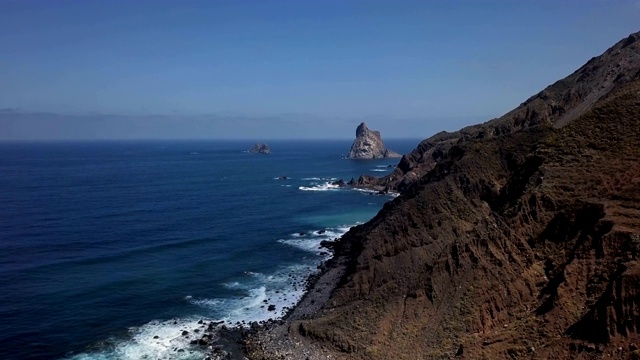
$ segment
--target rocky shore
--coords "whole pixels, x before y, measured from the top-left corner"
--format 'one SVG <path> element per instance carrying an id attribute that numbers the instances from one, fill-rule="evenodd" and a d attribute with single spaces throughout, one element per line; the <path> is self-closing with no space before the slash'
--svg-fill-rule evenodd
<path id="1" fill-rule="evenodd" d="M 198 328 L 183 332 L 183 336 L 191 338 L 191 345 L 207 349 L 205 360 L 234 360 L 257 359 L 267 360 L 284 359 L 336 359 L 335 355 L 323 347 L 314 344 L 299 334 L 299 321 L 311 318 L 328 300 L 333 290 L 345 272 L 347 260 L 344 256 L 330 259 L 319 266 L 319 272 L 308 277 L 305 283 L 306 291 L 300 302 L 281 319 L 275 319 L 264 322 L 254 322 L 247 324 L 228 325 L 221 321 L 200 321 Z M 334 241 L 326 241 L 321 245 L 332 253 Z"/>
<path id="2" fill-rule="evenodd" d="M 307 282 L 307 292 L 298 304 L 282 320 L 273 321 L 256 328 L 245 336 L 244 343 L 246 355 L 249 359 L 273 360 L 280 359 L 307 359 L 311 360 L 322 359 L 336 359 L 335 355 L 323 347 L 313 343 L 300 334 L 300 321 L 310 318 L 319 311 L 328 300 L 333 290 L 340 280 L 346 269 L 346 258 L 342 257 L 332 259 L 322 266 L 321 272 L 310 277 Z"/>

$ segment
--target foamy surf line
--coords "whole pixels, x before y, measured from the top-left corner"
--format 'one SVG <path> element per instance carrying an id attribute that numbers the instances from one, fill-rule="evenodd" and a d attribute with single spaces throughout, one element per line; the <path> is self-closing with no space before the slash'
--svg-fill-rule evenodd
<path id="1" fill-rule="evenodd" d="M 317 273 L 319 265 L 330 258 L 331 254 L 319 244 L 323 241 L 335 241 L 345 234 L 355 224 L 327 228 L 290 234 L 287 238 L 276 241 L 319 255 L 303 264 L 284 266 L 270 274 L 247 271 L 244 278 L 222 284 L 228 288 L 245 292 L 245 296 L 221 298 L 195 298 L 187 295 L 184 300 L 216 315 L 209 318 L 197 316 L 160 321 L 153 321 L 138 327 L 129 328 L 129 337 L 118 339 L 111 339 L 101 345 L 101 349 L 88 353 L 78 354 L 67 358 L 73 360 L 86 360 L 93 359 L 104 360 L 121 359 L 125 360 L 142 359 L 181 359 L 188 360 L 205 358 L 211 349 L 199 342 L 206 335 L 212 342 L 217 339 L 219 327 L 223 325 L 230 328 L 248 327 L 254 322 L 258 323 L 280 319 L 298 304 L 307 291 L 307 281 L 310 276 Z"/>
<path id="2" fill-rule="evenodd" d="M 130 338 L 116 340 L 112 339 L 107 342 L 103 349 L 95 352 L 79 354 L 67 359 L 74 360 L 103 360 L 120 359 L 124 360 L 153 359 L 167 360 L 172 359 L 182 359 L 186 360 L 197 359 L 203 359 L 206 354 L 206 348 L 202 349 L 192 345 L 192 341 L 198 341 L 206 333 L 214 333 L 214 329 L 209 328 L 211 322 L 206 322 L 200 319 L 189 318 L 187 319 L 175 319 L 163 321 L 152 321 L 139 327 L 133 327 L 129 329 Z"/>
<path id="3" fill-rule="evenodd" d="M 308 178 L 303 178 L 300 180 L 307 181 L 335 181 L 339 179 L 332 177 L 327 178 L 321 177 L 306 177 Z"/>
<path id="4" fill-rule="evenodd" d="M 335 191 L 340 189 L 340 186 L 332 183 L 330 182 L 326 182 L 322 184 L 310 184 L 314 186 L 301 186 L 300 185 L 299 190 L 306 191 Z"/>
<path id="5" fill-rule="evenodd" d="M 344 235 L 349 229 L 357 224 L 323 229 L 310 232 L 296 233 L 290 234 L 290 238 L 277 240 L 278 242 L 299 248 L 300 249 L 311 252 L 324 257 L 324 260 L 328 260 L 331 256 L 327 250 L 320 245 L 324 241 L 335 241 Z"/>

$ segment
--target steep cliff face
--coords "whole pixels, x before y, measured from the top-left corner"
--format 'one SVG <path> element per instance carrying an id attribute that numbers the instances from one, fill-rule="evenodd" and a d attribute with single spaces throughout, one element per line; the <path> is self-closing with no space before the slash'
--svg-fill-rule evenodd
<path id="1" fill-rule="evenodd" d="M 356 128 L 356 138 L 351 147 L 348 158 L 353 159 L 365 159 L 388 158 L 400 157 L 401 155 L 396 153 L 392 150 L 386 149 L 383 142 L 379 131 L 370 130 L 364 122 Z"/>
<path id="2" fill-rule="evenodd" d="M 401 191 L 414 181 L 433 169 L 451 147 L 459 143 L 479 138 L 489 138 L 503 134 L 521 131 L 529 127 L 544 124 L 558 128 L 562 127 L 586 112 L 605 95 L 639 77 L 640 51 L 640 32 L 632 34 L 616 44 L 601 55 L 593 58 L 571 75 L 549 86 L 539 93 L 531 97 L 515 109 L 499 118 L 491 120 L 483 124 L 470 126 L 452 133 L 442 132 L 422 141 L 411 153 L 403 156 L 394 172 L 383 178 L 364 176 L 359 179 L 356 185 L 381 189 L 385 187 Z"/>
<path id="3" fill-rule="evenodd" d="M 556 83 L 500 119 L 450 134 L 444 132 L 422 142 L 416 150 L 402 159 L 393 180 L 403 195 L 386 205 L 372 221 L 351 230 L 336 245 L 336 257 L 348 259 L 347 271 L 322 310 L 311 319 L 297 320 L 289 331 L 333 350 L 336 357 L 353 359 L 428 358 L 510 359 L 515 358 L 637 358 L 640 341 L 640 129 L 640 63 L 638 34 L 633 34 L 561 82 Z"/>

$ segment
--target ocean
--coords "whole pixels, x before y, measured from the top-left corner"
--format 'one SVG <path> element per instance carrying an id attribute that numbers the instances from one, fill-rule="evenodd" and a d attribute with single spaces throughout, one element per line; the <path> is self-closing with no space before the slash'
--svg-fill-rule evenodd
<path id="1" fill-rule="evenodd" d="M 349 149 L 351 141 L 271 141 L 271 155 L 247 153 L 253 143 L 249 141 L 105 141 L 97 142 L 66 142 L 0 143 L 0 327 L 0 359 L 202 359 L 204 354 L 180 334 L 196 326 L 200 319 L 223 321 L 230 326 L 244 326 L 250 322 L 278 318 L 304 295 L 304 281 L 329 255 L 319 247 L 320 241 L 338 238 L 354 225 L 371 219 L 391 197 L 331 185 L 332 180 L 357 178 L 361 174 L 386 175 L 399 159 L 360 161 L 340 159 Z M 391 140 L 385 144 L 396 152 L 407 153 L 417 145 L 419 140 Z"/>

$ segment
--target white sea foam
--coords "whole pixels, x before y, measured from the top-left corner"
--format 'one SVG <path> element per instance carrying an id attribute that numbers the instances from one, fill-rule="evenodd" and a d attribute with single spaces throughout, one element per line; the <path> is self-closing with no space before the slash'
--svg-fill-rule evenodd
<path id="1" fill-rule="evenodd" d="M 202 324 L 198 324 L 198 319 L 176 319 L 164 321 L 152 321 L 142 326 L 129 329 L 130 338 L 125 340 L 118 340 L 106 349 L 98 352 L 81 354 L 71 357 L 72 360 L 105 359 L 121 359 L 125 360 L 132 359 L 182 359 L 186 360 L 195 359 L 202 359 L 206 354 L 200 349 L 190 346 L 190 341 L 201 337 L 204 332 L 194 333 L 194 329 L 206 327 Z M 188 331 L 187 336 L 182 335 L 183 331 Z"/>
<path id="2" fill-rule="evenodd" d="M 333 228 L 329 228 L 308 233 L 304 233 L 304 236 L 299 233 L 290 234 L 291 238 L 278 240 L 278 242 L 299 248 L 306 251 L 312 252 L 319 255 L 327 251 L 321 247 L 322 241 L 335 240 L 345 234 L 353 225 L 351 226 L 342 226 Z"/>
<path id="3" fill-rule="evenodd" d="M 291 308 L 299 302 L 305 291 L 305 279 L 316 270 L 317 262 L 305 265 L 295 265 L 284 267 L 272 274 L 264 274 L 259 272 L 245 271 L 246 279 L 223 284 L 226 288 L 245 291 L 245 295 L 233 298 L 197 298 L 190 296 L 184 296 L 185 301 L 208 310 L 217 315 L 215 319 L 224 321 L 227 326 L 249 326 L 251 322 L 257 322 L 280 318 Z M 101 360 L 166 359 L 179 359 L 183 360 L 202 359 L 207 355 L 199 347 L 190 345 L 190 341 L 199 339 L 206 331 L 206 324 L 198 324 L 200 318 L 187 318 L 162 321 L 153 321 L 139 327 L 130 328 L 127 339 L 113 340 L 101 350 L 77 355 L 70 358 L 72 360 L 82 360 L 97 359 Z M 270 304 L 275 308 L 269 311 Z M 189 333 L 182 335 L 184 331 Z"/>
<path id="4" fill-rule="evenodd" d="M 320 184 L 316 184 L 313 186 L 301 186 L 300 185 L 299 190 L 306 191 L 335 191 L 340 189 L 340 185 L 335 185 L 329 182 L 327 182 Z"/>
<path id="5" fill-rule="evenodd" d="M 286 314 L 287 310 L 295 306 L 304 294 L 306 277 L 316 270 L 316 266 L 306 265 L 296 265 L 285 267 L 270 276 L 259 273 L 250 273 L 252 279 L 244 284 L 247 288 L 252 284 L 257 287 L 248 289 L 246 296 L 236 298 L 194 299 L 189 301 L 194 304 L 222 314 L 221 320 L 232 326 L 248 326 L 252 322 L 257 322 L 280 318 Z M 269 306 L 273 306 L 273 310 L 269 310 Z"/>
<path id="6" fill-rule="evenodd" d="M 377 194 L 378 192 L 379 191 L 369 189 L 355 188 L 352 189 L 355 191 L 366 193 L 372 193 Z"/>
<path id="7" fill-rule="evenodd" d="M 379 168 L 375 168 L 377 169 L 370 169 L 370 171 L 377 172 L 386 172 L 390 170 L 385 168 L 384 169 L 380 168 Z"/>
<path id="8" fill-rule="evenodd" d="M 300 301 L 305 292 L 305 281 L 310 274 L 318 271 L 317 265 L 331 255 L 327 254 L 324 259 L 319 257 L 306 263 L 282 267 L 271 275 L 258 272 L 246 271 L 243 279 L 222 284 L 227 288 L 245 292 L 244 296 L 220 298 L 197 298 L 187 295 L 183 300 L 212 312 L 217 320 L 224 321 L 227 326 L 249 326 L 251 322 L 257 322 L 280 318 Z M 142 326 L 130 328 L 128 338 L 109 341 L 102 350 L 72 356 L 70 360 L 161 359 L 178 359 L 182 360 L 203 359 L 206 355 L 204 349 L 190 345 L 190 341 L 199 339 L 205 332 L 207 324 L 198 324 L 200 318 L 194 317 L 161 321 L 152 321 Z M 291 234 L 288 239 L 279 240 L 279 242 L 318 254 L 323 253 L 319 243 L 324 240 L 332 240 L 345 234 L 352 227 L 346 225 L 305 232 L 303 237 L 299 233 Z M 271 304 L 275 309 L 269 310 Z M 184 331 L 189 333 L 182 335 Z"/>
<path id="9" fill-rule="evenodd" d="M 338 178 L 332 177 L 328 178 L 318 177 L 306 177 L 308 178 L 303 178 L 300 180 L 309 181 L 333 181 L 338 180 Z"/>

